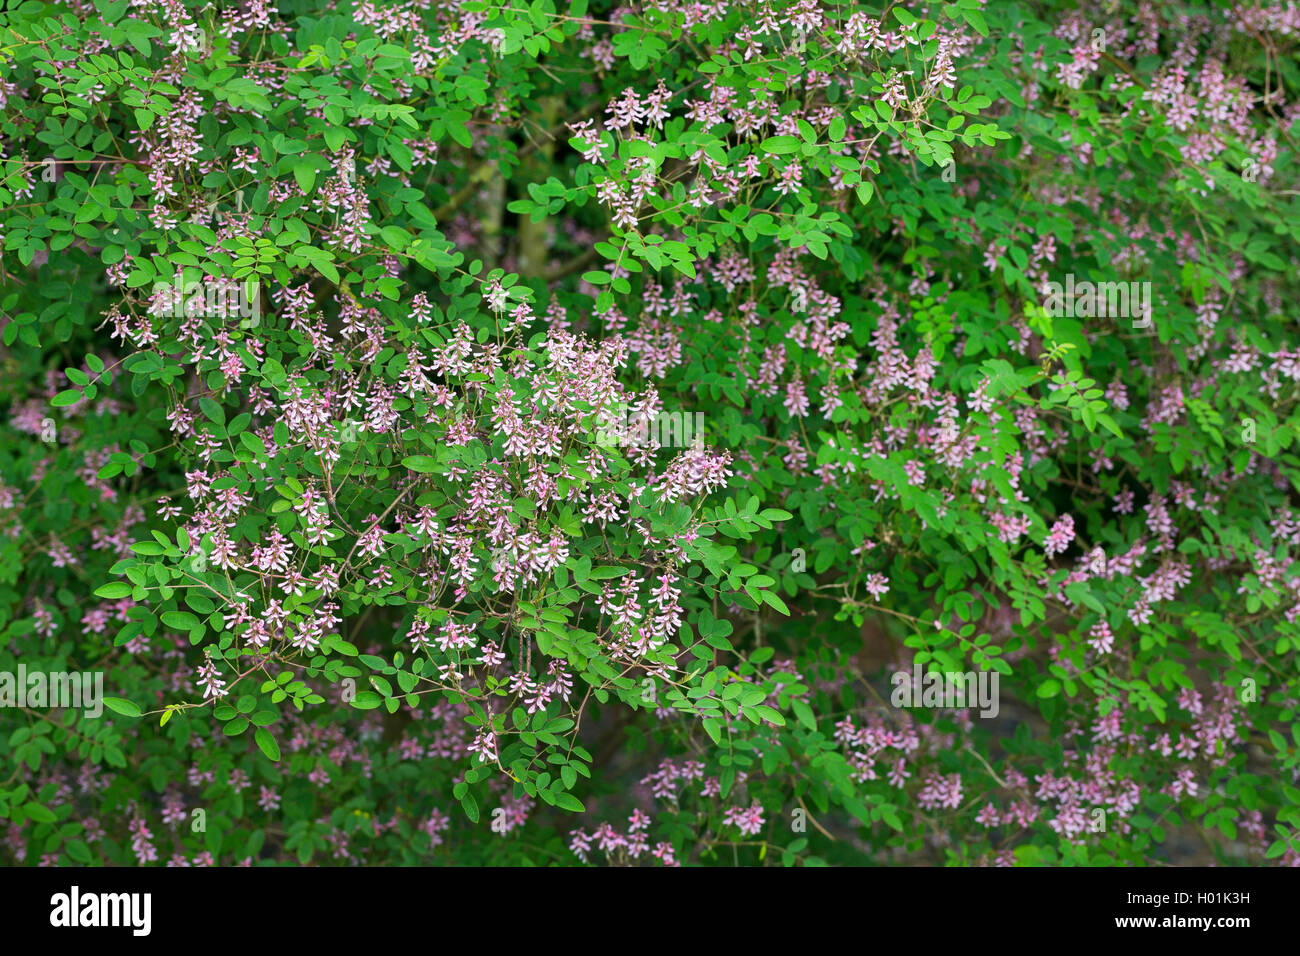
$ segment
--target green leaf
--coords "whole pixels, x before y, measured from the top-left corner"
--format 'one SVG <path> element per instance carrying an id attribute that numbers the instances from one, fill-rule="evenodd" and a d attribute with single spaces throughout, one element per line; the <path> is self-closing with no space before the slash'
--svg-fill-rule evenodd
<path id="1" fill-rule="evenodd" d="M 967 22 L 982 36 L 987 38 L 989 35 L 989 29 L 982 13 L 976 9 L 962 8 L 962 15 Z"/>
<path id="2" fill-rule="evenodd" d="M 200 623 L 196 615 L 183 611 L 172 611 L 161 614 L 161 620 L 165 626 L 175 630 L 189 632 Z"/>
<path id="3" fill-rule="evenodd" d="M 139 707 L 131 701 L 124 698 L 112 697 L 103 697 L 103 704 L 116 713 L 129 717 L 139 717 L 142 713 Z"/>
<path id="4" fill-rule="evenodd" d="M 789 616 L 789 609 L 782 599 L 773 591 L 769 590 L 762 590 L 760 593 L 763 602 L 774 608 L 783 615 Z"/>
<path id="5" fill-rule="evenodd" d="M 30 819 L 39 823 L 54 823 L 57 819 L 56 815 L 50 810 L 43 805 L 33 802 L 29 802 L 23 808 L 24 814 Z"/>
<path id="6" fill-rule="evenodd" d="M 782 714 L 773 708 L 762 704 L 756 704 L 745 707 L 745 715 L 755 715 L 770 722 L 779 726 L 785 726 L 785 720 Z"/>
<path id="7" fill-rule="evenodd" d="M 776 154 L 787 154 L 796 152 L 802 146 L 799 138 L 792 136 L 784 135 L 768 138 L 762 142 L 761 147 L 765 152 Z"/>
<path id="8" fill-rule="evenodd" d="M 801 700 L 795 699 L 791 701 L 791 707 L 796 717 L 802 725 L 808 729 L 813 731 L 817 730 L 817 725 L 815 717 L 812 710 L 807 703 Z"/>
<path id="9" fill-rule="evenodd" d="M 477 823 L 479 819 L 479 810 L 477 802 L 473 794 L 467 791 L 460 800 L 462 806 L 467 816 L 472 823 Z"/>
<path id="10" fill-rule="evenodd" d="M 409 470 L 421 473 L 430 473 L 438 471 L 438 463 L 436 458 L 430 456 L 416 455 L 407 457 L 402 460 L 402 464 Z"/>
<path id="11" fill-rule="evenodd" d="M 563 809 L 577 813 L 581 813 L 585 812 L 585 807 L 579 800 L 569 793 L 565 792 L 553 793 L 555 800 L 555 805 Z"/>
<path id="12" fill-rule="evenodd" d="M 309 194 L 313 191 L 316 175 L 316 171 L 313 165 L 306 159 L 301 159 L 293 166 L 293 172 L 296 182 L 304 193 Z"/>
<path id="13" fill-rule="evenodd" d="M 706 732 L 716 745 L 721 743 L 721 721 L 717 718 L 708 717 L 703 719 L 702 724 Z"/>
<path id="14" fill-rule="evenodd" d="M 256 743 L 260 750 L 273 762 L 279 762 L 281 758 L 281 752 L 278 744 L 271 732 L 260 727 L 255 731 L 254 738 Z"/>

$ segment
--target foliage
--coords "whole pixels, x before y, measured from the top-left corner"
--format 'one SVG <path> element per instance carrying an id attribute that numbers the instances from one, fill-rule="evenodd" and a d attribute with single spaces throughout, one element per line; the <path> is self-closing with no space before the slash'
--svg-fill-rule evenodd
<path id="1" fill-rule="evenodd" d="M 0 702 L 6 857 L 30 863 L 1148 864 L 1164 860 L 1300 864 L 1300 572 L 1296 284 L 1296 7 L 1229 3 L 933 3 L 870 7 L 813 0 L 699 4 L 400 2 L 26 1 L 0 25 L 0 170 L 4 440 L 0 452 L 0 673 L 102 672 L 105 711 Z M 993 710 L 937 699 L 900 707 L 894 691 L 925 671 L 968 674 L 995 689 Z"/>

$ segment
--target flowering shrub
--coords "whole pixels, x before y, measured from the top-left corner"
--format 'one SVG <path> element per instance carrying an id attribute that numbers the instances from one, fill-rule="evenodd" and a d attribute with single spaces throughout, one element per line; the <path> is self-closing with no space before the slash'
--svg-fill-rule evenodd
<path id="1" fill-rule="evenodd" d="M 0 28 L 0 170 L 4 435 L 0 474 L 0 797 L 5 860 L 32 863 L 702 864 L 1300 862 L 1300 488 L 1294 136 L 1300 11 L 1294 4 L 942 3 L 876 7 L 782 0 L 705 4 L 280 1 L 28 0 Z M 103 707 L 55 693 L 66 674 L 99 675 Z"/>

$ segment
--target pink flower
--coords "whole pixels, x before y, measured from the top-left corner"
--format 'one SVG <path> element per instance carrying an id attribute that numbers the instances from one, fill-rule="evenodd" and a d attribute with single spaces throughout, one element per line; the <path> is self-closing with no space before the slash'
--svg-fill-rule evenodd
<path id="1" fill-rule="evenodd" d="M 729 808 L 724 815 L 724 824 L 737 826 L 741 833 L 747 835 L 754 835 L 761 831 L 764 822 L 762 806 L 754 800 L 748 808 L 734 807 Z"/>
<path id="2" fill-rule="evenodd" d="M 1112 652 L 1114 639 L 1107 622 L 1103 620 L 1094 625 L 1089 634 L 1089 642 L 1093 649 L 1101 654 L 1108 654 Z"/>
<path id="3" fill-rule="evenodd" d="M 1047 556 L 1051 556 L 1065 551 L 1075 536 L 1073 517 L 1067 513 L 1052 526 L 1044 545 L 1044 549 Z"/>

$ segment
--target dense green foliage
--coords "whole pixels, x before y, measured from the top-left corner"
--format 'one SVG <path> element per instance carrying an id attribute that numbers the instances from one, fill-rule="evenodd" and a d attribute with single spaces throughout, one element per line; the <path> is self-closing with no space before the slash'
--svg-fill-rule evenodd
<path id="1" fill-rule="evenodd" d="M 813 0 L 704 3 L 481 2 L 21 2 L 0 28 L 1 425 L 0 466 L 0 673 L 103 672 L 104 711 L 0 698 L 2 858 L 45 863 L 691 864 L 1300 862 L 1300 506 L 1296 143 L 1300 13 L 1294 5 L 1019 2 L 861 5 Z M 994 690 L 992 706 L 896 694 L 922 672 L 967 674 Z"/>

